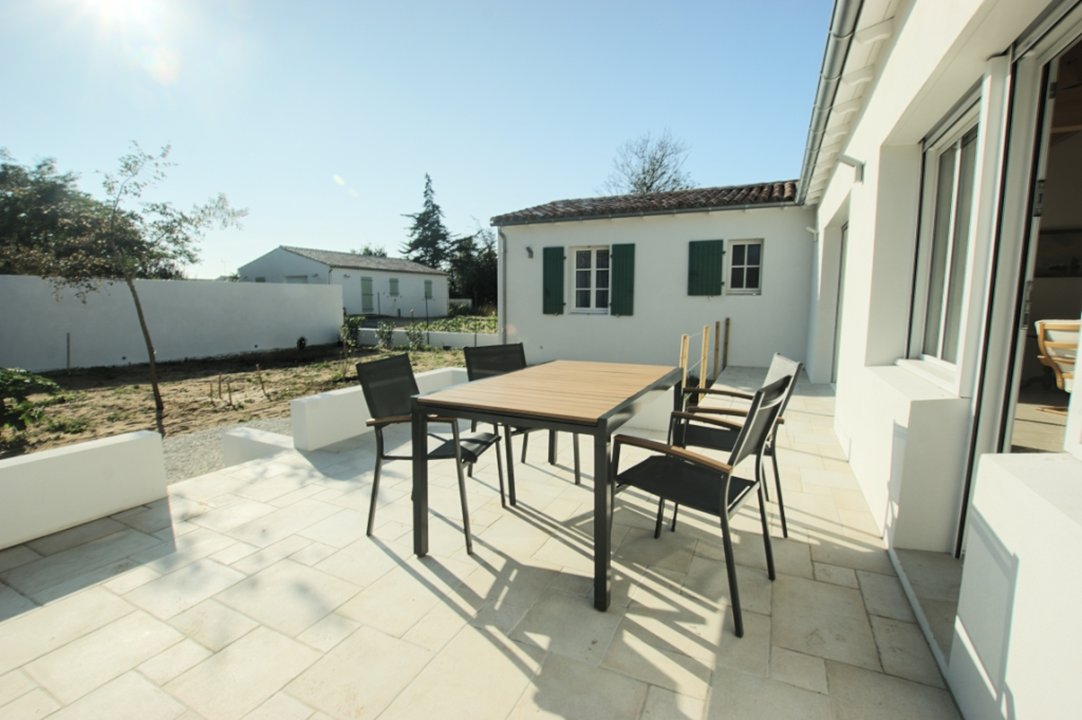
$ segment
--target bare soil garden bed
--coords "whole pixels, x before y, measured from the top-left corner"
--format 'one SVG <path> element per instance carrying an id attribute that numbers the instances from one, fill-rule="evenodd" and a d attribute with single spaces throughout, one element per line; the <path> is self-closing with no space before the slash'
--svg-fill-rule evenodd
<path id="1" fill-rule="evenodd" d="M 348 357 L 335 345 L 277 352 L 158 364 L 158 370 L 165 407 L 166 437 L 185 434 L 267 418 L 288 418 L 291 399 L 355 384 L 355 363 L 393 353 L 384 350 L 362 349 Z M 26 429 L 23 453 L 154 427 L 154 409 L 146 364 L 123 367 L 109 367 L 45 373 L 62 387 L 62 393 L 52 399 L 41 421 Z M 410 355 L 416 372 L 443 367 L 464 367 L 461 349 L 414 351 Z"/>

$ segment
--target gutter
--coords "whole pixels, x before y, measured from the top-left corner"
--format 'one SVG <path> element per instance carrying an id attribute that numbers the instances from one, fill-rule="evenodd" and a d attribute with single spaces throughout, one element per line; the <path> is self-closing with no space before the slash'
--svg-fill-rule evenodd
<path id="1" fill-rule="evenodd" d="M 607 220 L 626 218 L 702 213 L 742 210 L 748 210 L 791 207 L 797 207 L 801 204 L 798 200 L 768 203 L 756 203 L 665 210 L 583 215 L 566 216 L 507 221 L 498 223 L 489 221 L 497 228 L 502 227 L 521 225 L 529 225 L 564 222 L 577 222 L 595 220 Z"/>
<path id="2" fill-rule="evenodd" d="M 864 0 L 836 0 L 821 68 L 806 144 L 801 174 L 797 187 L 797 204 L 803 204 L 806 198 L 808 186 L 818 158 L 827 123 L 829 119 L 862 6 Z"/>

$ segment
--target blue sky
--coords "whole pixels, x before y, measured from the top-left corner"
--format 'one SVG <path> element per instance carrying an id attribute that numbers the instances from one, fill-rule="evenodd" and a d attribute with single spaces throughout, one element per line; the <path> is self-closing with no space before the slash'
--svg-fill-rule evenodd
<path id="1" fill-rule="evenodd" d="M 100 177 L 135 140 L 148 151 L 170 143 L 176 166 L 154 196 L 186 206 L 221 192 L 250 213 L 242 228 L 208 234 L 190 277 L 216 277 L 282 244 L 348 251 L 371 243 L 398 255 L 409 221 L 401 215 L 419 210 L 427 171 L 451 233 L 470 233 L 492 216 L 548 201 L 600 194 L 619 145 L 646 132 L 668 132 L 691 147 L 685 168 L 699 186 L 726 185 L 797 178 L 832 7 L 831 0 L 616 2 L 480 2 L 236 0 L 5 0 L 0 3 L 0 52 L 5 104 L 0 144 L 24 165 L 52 156 L 62 169 L 79 173 L 84 190 L 100 193 Z"/>

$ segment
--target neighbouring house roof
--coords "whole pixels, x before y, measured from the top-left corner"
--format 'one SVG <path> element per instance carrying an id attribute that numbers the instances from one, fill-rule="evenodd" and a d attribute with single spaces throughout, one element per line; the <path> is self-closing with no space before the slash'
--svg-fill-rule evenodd
<path id="1" fill-rule="evenodd" d="M 389 271 L 394 272 L 405 272 L 436 275 L 445 275 L 446 273 L 415 262 L 399 258 L 391 258 L 363 255 L 356 253 L 351 253 L 287 246 L 280 246 L 282 249 L 332 267 Z"/>
<path id="2" fill-rule="evenodd" d="M 496 226 L 591 219 L 718 210 L 760 205 L 794 204 L 797 196 L 797 184 L 795 179 L 749 185 L 701 188 L 657 193 L 560 200 L 493 217 L 490 222 Z"/>

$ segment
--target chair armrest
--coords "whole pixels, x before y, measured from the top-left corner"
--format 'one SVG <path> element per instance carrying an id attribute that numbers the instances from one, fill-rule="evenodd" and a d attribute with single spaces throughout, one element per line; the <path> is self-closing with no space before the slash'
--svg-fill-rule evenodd
<path id="1" fill-rule="evenodd" d="M 744 426 L 739 423 L 735 423 L 724 420 L 706 417 L 701 416 L 695 413 L 688 412 L 674 411 L 671 416 L 674 418 L 712 425 L 726 429 L 733 430 L 739 430 Z"/>
<path id="2" fill-rule="evenodd" d="M 682 392 L 687 395 L 696 394 L 707 394 L 728 396 L 740 399 L 751 400 L 755 397 L 751 394 L 740 391 L 726 389 L 708 388 L 684 387 Z"/>
<path id="3" fill-rule="evenodd" d="M 728 415 L 733 415 L 743 417 L 747 417 L 747 411 L 742 409 L 720 408 L 711 408 L 696 406 L 694 408 L 687 411 L 687 414 L 699 414 L 706 413 Z M 784 417 L 778 417 L 775 422 L 780 425 L 785 422 Z"/>
<path id="4" fill-rule="evenodd" d="M 617 435 L 614 439 L 615 445 L 627 444 L 649 450 L 694 463 L 718 472 L 727 474 L 732 472 L 732 467 L 729 465 L 679 447 L 664 444 L 659 442 L 637 437 L 624 435 Z"/>
<path id="5" fill-rule="evenodd" d="M 408 423 L 412 422 L 412 415 L 402 415 L 400 416 L 389 416 L 381 418 L 374 418 L 367 421 L 366 425 L 370 427 L 383 427 L 394 424 L 404 423 Z M 438 422 L 451 423 L 456 422 L 454 418 L 432 415 L 428 415 L 428 422 Z"/>

